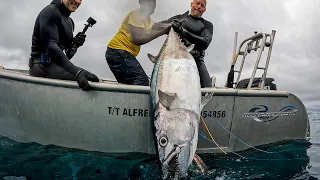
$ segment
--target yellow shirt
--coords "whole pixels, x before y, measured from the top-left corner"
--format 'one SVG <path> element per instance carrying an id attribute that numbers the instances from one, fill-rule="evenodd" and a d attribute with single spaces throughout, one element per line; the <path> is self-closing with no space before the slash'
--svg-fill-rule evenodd
<path id="1" fill-rule="evenodd" d="M 124 20 L 123 21 L 121 26 L 118 32 L 117 33 L 109 43 L 107 47 L 115 49 L 118 49 L 125 50 L 131 53 L 135 56 L 139 55 L 140 50 L 140 46 L 137 45 L 133 43 L 129 27 L 129 24 L 133 26 L 139 27 L 143 28 L 145 33 L 152 32 L 152 26 L 154 25 L 154 21 L 149 18 L 143 18 L 140 14 L 140 9 L 136 9 L 128 13 Z"/>

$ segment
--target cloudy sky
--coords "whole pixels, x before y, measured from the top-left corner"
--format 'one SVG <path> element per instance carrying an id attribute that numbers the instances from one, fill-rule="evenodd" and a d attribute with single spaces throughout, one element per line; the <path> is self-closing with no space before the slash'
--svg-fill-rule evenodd
<path id="1" fill-rule="evenodd" d="M 256 31 L 266 33 L 276 30 L 275 40 L 268 73 L 269 77 L 275 78 L 278 89 L 290 91 L 298 96 L 307 106 L 320 105 L 320 85 L 317 80 L 320 76 L 320 61 L 319 57 L 320 53 L 318 49 L 320 44 L 318 39 L 320 23 L 320 0 L 310 0 L 306 1 L 296 0 L 208 0 L 207 10 L 203 17 L 212 22 L 214 26 L 214 38 L 207 51 L 207 55 L 205 60 L 211 76 L 217 76 L 216 86 L 223 86 L 226 80 L 231 61 L 233 46 L 234 33 L 239 31 L 238 44 Z M 96 74 L 101 77 L 114 79 L 104 57 L 106 45 L 117 32 L 122 20 L 129 11 L 138 7 L 138 0 L 120 0 L 116 1 L 106 0 L 83 0 L 83 3 L 76 13 L 71 15 L 76 24 L 75 34 L 83 29 L 88 17 L 92 17 L 98 22 L 87 31 L 87 39 L 84 45 L 79 49 L 72 62 Z M 43 7 L 49 4 L 52 0 L 30 0 L 26 1 L 16 0 L 0 0 L 1 26 L 0 53 L 0 65 L 9 68 L 16 68 L 27 69 L 28 59 L 30 52 L 32 30 L 36 17 Z M 156 12 L 152 17 L 156 22 L 180 13 L 186 12 L 190 7 L 190 0 L 158 0 Z M 151 74 L 153 64 L 147 58 L 146 53 L 157 54 L 164 40 L 165 35 L 142 47 L 138 59 L 147 73 Z M 241 78 L 250 78 L 257 53 L 251 53 L 247 59 Z M 265 50 L 261 63 L 265 62 L 267 52 Z M 256 75 L 261 75 L 261 69 Z"/>

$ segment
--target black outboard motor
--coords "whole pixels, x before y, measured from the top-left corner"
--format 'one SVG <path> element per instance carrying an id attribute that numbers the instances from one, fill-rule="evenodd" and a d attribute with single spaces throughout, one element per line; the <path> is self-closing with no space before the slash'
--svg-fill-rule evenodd
<path id="1" fill-rule="evenodd" d="M 265 87 L 271 90 L 277 90 L 276 84 L 272 83 L 275 80 L 272 78 L 266 78 L 265 83 Z M 246 89 L 248 86 L 250 79 L 251 78 L 246 78 L 248 79 L 244 79 L 240 81 L 239 82 L 236 86 L 236 89 Z M 254 78 L 253 82 L 251 87 L 254 88 L 255 88 L 259 87 L 259 83 L 263 80 L 262 79 L 261 77 L 257 78 Z"/>

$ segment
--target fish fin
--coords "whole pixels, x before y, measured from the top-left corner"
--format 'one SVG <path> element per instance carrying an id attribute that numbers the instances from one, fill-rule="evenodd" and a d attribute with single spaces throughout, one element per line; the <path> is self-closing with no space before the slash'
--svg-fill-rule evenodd
<path id="1" fill-rule="evenodd" d="M 210 93 L 206 93 L 206 94 L 203 98 L 202 96 L 201 105 L 201 112 L 203 108 L 209 101 L 210 101 L 213 96 L 214 92 Z"/>
<path id="2" fill-rule="evenodd" d="M 156 62 L 157 57 L 152 55 L 149 53 L 147 55 L 150 60 L 154 63 Z"/>
<path id="3" fill-rule="evenodd" d="M 193 160 L 194 160 L 198 167 L 202 172 L 203 173 L 207 173 L 208 172 L 208 168 L 207 167 L 201 158 L 195 153 L 194 156 Z"/>
<path id="4" fill-rule="evenodd" d="M 165 111 L 168 109 L 160 102 L 156 105 L 158 105 L 158 113 L 160 113 Z"/>
<path id="5" fill-rule="evenodd" d="M 186 47 L 186 49 L 189 53 L 190 52 L 194 49 L 195 45 L 193 44 L 189 45 L 191 46 Z"/>
<path id="6" fill-rule="evenodd" d="M 177 94 L 175 93 L 166 93 L 160 90 L 158 90 L 159 100 L 159 101 L 162 105 L 168 109 L 170 109 L 170 107 L 172 104 L 172 103 L 175 99 L 176 97 L 177 99 Z"/>

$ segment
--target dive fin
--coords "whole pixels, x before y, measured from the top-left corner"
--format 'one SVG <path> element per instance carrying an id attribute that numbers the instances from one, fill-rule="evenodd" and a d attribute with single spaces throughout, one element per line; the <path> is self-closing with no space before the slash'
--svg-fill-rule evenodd
<path id="1" fill-rule="evenodd" d="M 198 167 L 202 172 L 202 173 L 206 173 L 208 170 L 207 166 L 205 164 L 201 158 L 195 153 L 193 160 L 194 160 Z"/>
<path id="2" fill-rule="evenodd" d="M 193 44 L 188 47 L 186 47 L 186 49 L 189 53 L 190 52 L 194 49 L 195 45 Z"/>
<path id="3" fill-rule="evenodd" d="M 156 62 L 157 57 L 152 55 L 149 53 L 147 55 L 150 60 L 154 63 Z"/>
<path id="4" fill-rule="evenodd" d="M 202 96 L 201 104 L 201 108 L 200 108 L 202 112 L 203 107 L 210 101 L 213 96 L 214 92 L 210 93 L 206 93 L 206 94 L 203 98 Z"/>
<path id="5" fill-rule="evenodd" d="M 177 99 L 177 94 L 175 93 L 164 93 L 163 91 L 159 90 L 158 89 L 159 102 L 165 107 L 169 109 L 172 103 L 175 99 L 176 97 Z"/>

